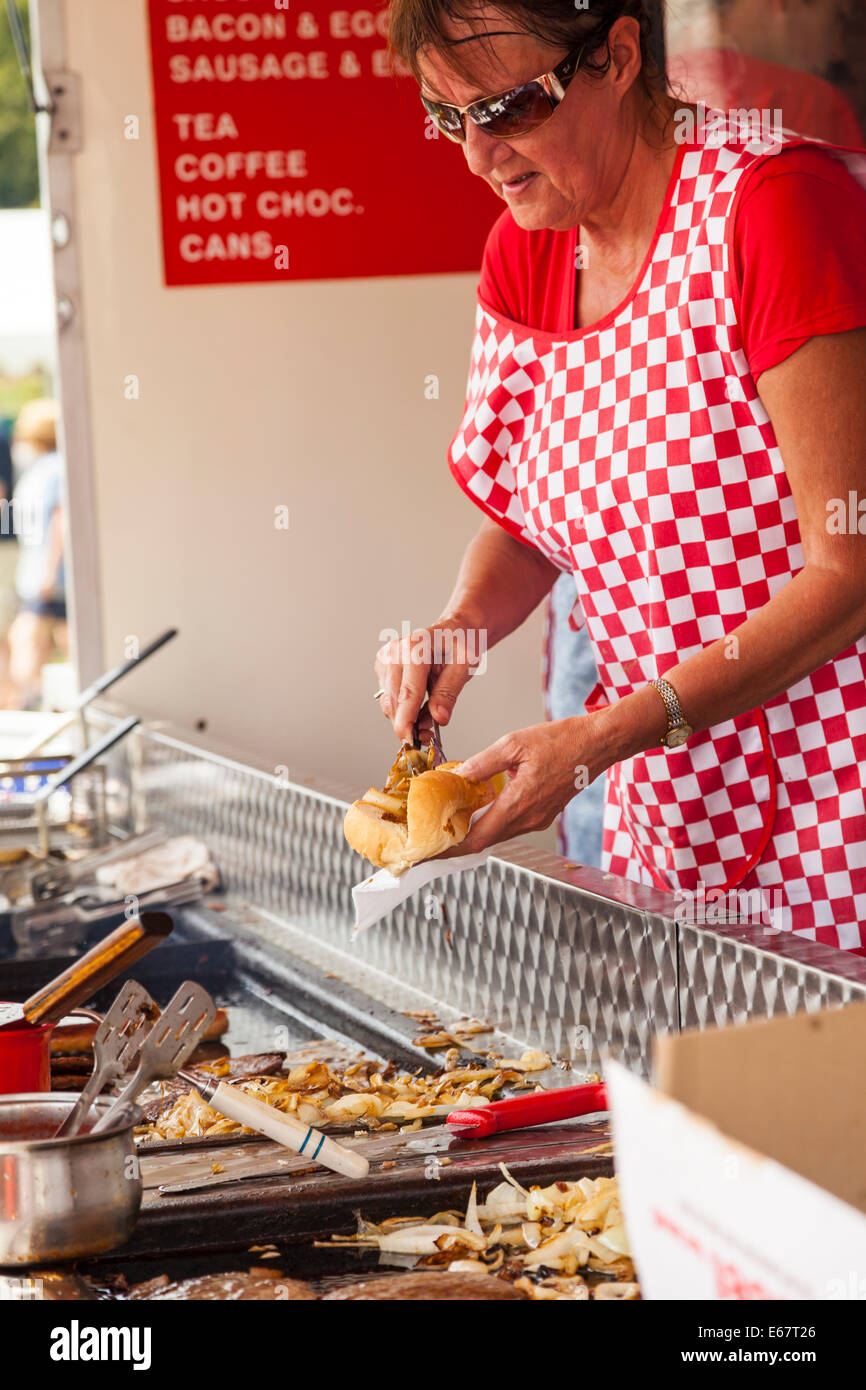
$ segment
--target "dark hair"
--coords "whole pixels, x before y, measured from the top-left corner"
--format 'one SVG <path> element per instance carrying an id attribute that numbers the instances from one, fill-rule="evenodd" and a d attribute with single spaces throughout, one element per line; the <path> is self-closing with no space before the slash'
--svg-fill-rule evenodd
<path id="1" fill-rule="evenodd" d="M 665 87 L 664 72 L 657 59 L 661 7 L 658 0 L 589 0 L 588 8 L 578 8 L 575 0 L 391 0 L 389 12 L 389 41 L 393 53 L 406 62 L 416 79 L 420 81 L 419 55 L 425 48 L 449 54 L 449 64 L 465 76 L 467 65 L 462 61 L 462 44 L 444 32 L 447 20 L 469 21 L 482 9 L 493 8 L 518 32 L 526 33 L 554 46 L 571 50 L 583 41 L 587 44 L 580 71 L 601 76 L 609 70 L 611 60 L 608 42 L 611 26 L 622 17 L 632 17 L 639 23 L 643 78 L 647 86 Z"/>

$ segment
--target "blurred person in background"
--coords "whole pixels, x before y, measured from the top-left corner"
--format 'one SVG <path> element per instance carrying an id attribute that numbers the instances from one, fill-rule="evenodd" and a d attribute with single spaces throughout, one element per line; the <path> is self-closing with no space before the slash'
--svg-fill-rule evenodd
<path id="1" fill-rule="evenodd" d="M 63 467 L 56 445 L 57 407 L 53 400 L 41 399 L 26 403 L 18 417 L 13 434 L 12 455 L 16 478 L 13 495 L 14 524 L 19 543 L 19 555 L 15 584 L 19 610 L 9 632 L 10 674 L 15 687 L 18 708 L 35 708 L 40 697 L 42 668 L 55 652 L 64 658 L 69 654 L 63 558 Z"/>
<path id="2" fill-rule="evenodd" d="M 15 571 L 17 563 L 17 547 L 11 506 L 13 473 L 10 442 L 11 429 L 8 421 L 0 419 L 0 708 L 7 708 L 14 697 L 9 671 L 9 654 L 8 633 L 17 609 L 15 589 Z"/>

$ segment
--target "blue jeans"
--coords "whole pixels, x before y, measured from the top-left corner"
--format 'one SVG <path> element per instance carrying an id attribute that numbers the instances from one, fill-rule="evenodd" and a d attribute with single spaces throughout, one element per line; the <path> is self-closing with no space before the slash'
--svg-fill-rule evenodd
<path id="1" fill-rule="evenodd" d="M 598 681 L 595 659 L 585 627 L 576 632 L 569 627 L 568 618 L 575 601 L 575 583 L 572 574 L 563 574 L 555 583 L 550 598 L 547 706 L 552 721 L 584 714 L 584 701 Z M 575 863 L 601 867 L 602 821 L 606 778 L 600 775 L 590 786 L 579 792 L 565 808 L 557 823 L 561 852 Z"/>

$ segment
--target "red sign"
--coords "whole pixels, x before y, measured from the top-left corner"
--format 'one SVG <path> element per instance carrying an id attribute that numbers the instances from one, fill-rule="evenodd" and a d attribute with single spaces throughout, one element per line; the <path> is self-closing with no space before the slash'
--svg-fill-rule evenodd
<path id="1" fill-rule="evenodd" d="M 395 74 L 385 40 L 386 11 L 375 4 L 369 9 L 338 9 L 317 0 L 148 0 L 166 284 L 183 285 L 470 271 L 479 268 L 485 235 L 502 206 L 483 182 L 468 171 L 460 149 L 435 131 L 420 103 L 413 78 Z"/>

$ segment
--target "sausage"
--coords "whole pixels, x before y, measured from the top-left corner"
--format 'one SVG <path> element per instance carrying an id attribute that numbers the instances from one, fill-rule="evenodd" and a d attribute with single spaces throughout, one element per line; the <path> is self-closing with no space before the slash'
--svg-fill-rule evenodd
<path id="1" fill-rule="evenodd" d="M 524 1301 L 524 1295 L 504 1280 L 489 1275 L 430 1270 L 394 1275 L 361 1281 L 335 1289 L 323 1296 L 325 1301 L 365 1300 L 370 1301 L 456 1301 L 497 1300 Z"/>
<path id="2" fill-rule="evenodd" d="M 63 1093 L 83 1090 L 90 1077 L 90 1073 L 63 1073 L 56 1076 L 52 1071 L 51 1084 L 51 1090 Z"/>
<path id="3" fill-rule="evenodd" d="M 310 1285 L 302 1281 L 284 1277 L 274 1270 L 265 1275 L 238 1271 L 194 1277 L 179 1281 L 171 1281 L 164 1275 L 132 1288 L 128 1296 L 130 1300 L 165 1301 L 209 1301 L 214 1300 L 237 1301 L 269 1300 L 274 1301 L 313 1301 L 318 1297 Z"/>
<path id="4" fill-rule="evenodd" d="M 64 1055 L 92 1052 L 94 1036 L 98 1025 L 94 1022 L 82 1019 L 73 1023 L 57 1025 L 52 1032 L 50 1043 L 52 1054 Z M 212 1042 L 220 1038 L 229 1030 L 229 1019 L 226 1010 L 218 1009 L 214 1018 L 204 1035 L 203 1041 Z"/>

